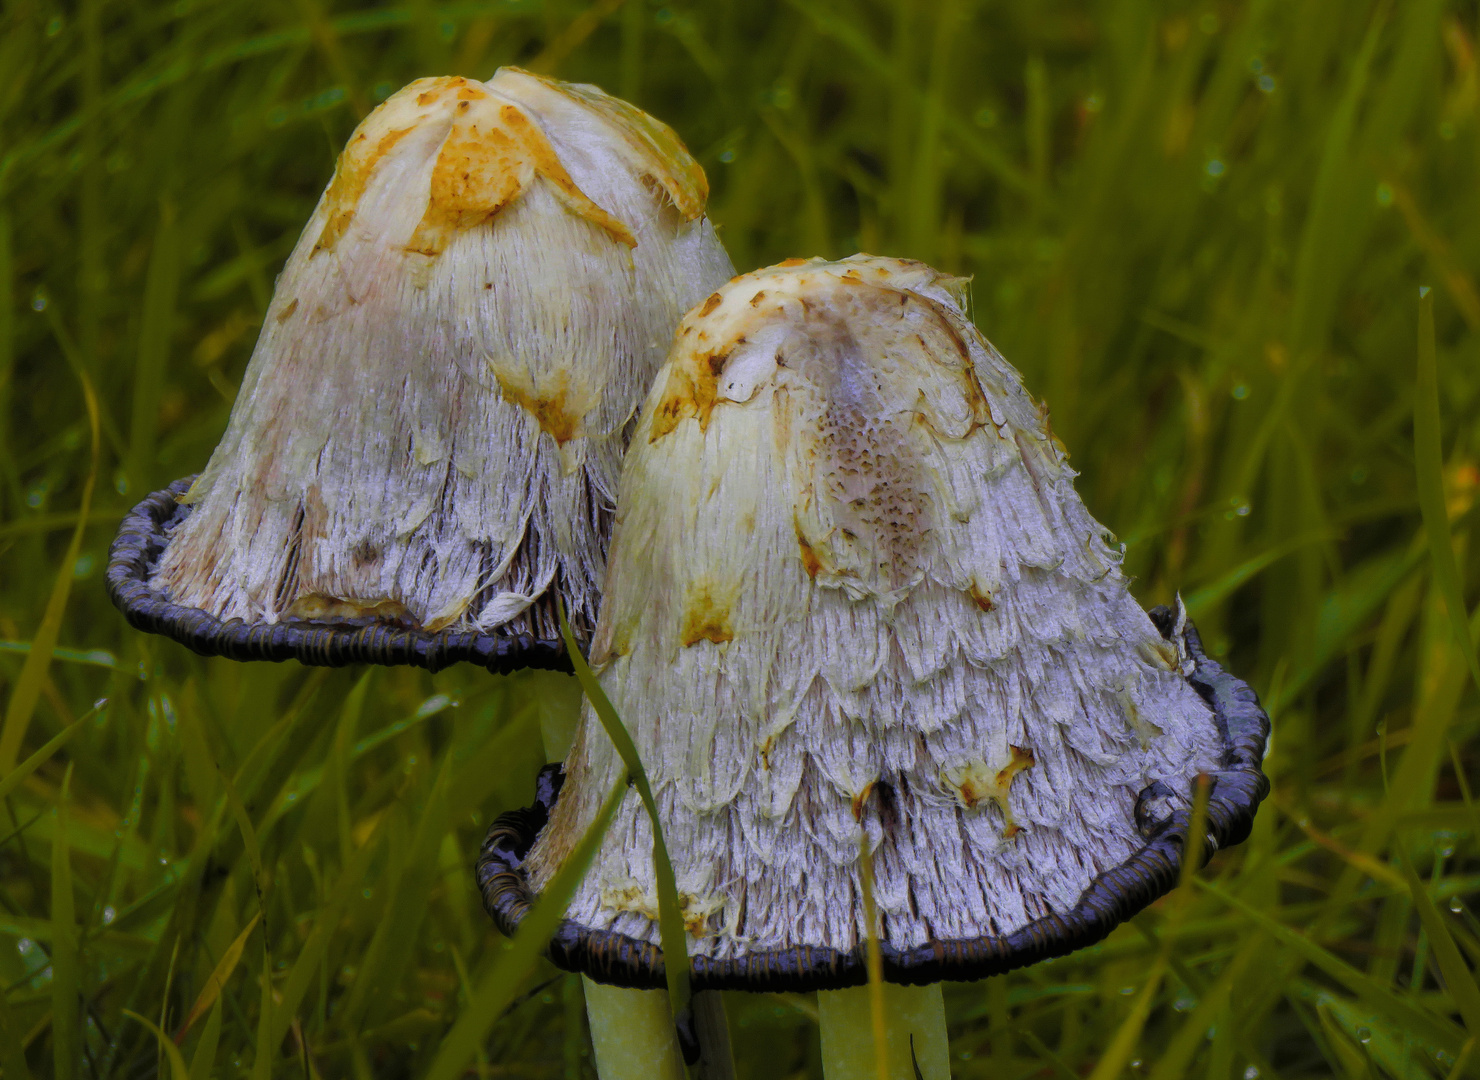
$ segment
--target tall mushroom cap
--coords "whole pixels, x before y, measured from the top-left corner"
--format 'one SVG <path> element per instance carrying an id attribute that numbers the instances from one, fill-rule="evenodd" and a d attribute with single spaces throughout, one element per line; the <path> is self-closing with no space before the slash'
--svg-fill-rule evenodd
<path id="1" fill-rule="evenodd" d="M 594 623 L 618 473 L 635 411 L 684 311 L 734 272 L 704 212 L 708 186 L 702 171 L 667 126 L 599 90 L 504 68 L 488 83 L 452 77 L 420 79 L 385 101 L 358 126 L 280 279 L 226 432 L 204 471 L 176 500 L 161 495 L 134 516 L 115 593 L 137 619 L 214 652 L 241 648 L 243 635 L 286 641 L 272 626 L 306 628 L 308 642 L 323 642 L 322 628 L 395 630 L 422 649 L 437 634 L 555 637 L 551 590 L 561 591 L 577 626 Z M 323 660 L 336 650 L 306 647 L 294 655 Z"/>
<path id="2" fill-rule="evenodd" d="M 1208 837 L 1215 845 L 1240 841 L 1267 786 L 1258 768 L 1268 724 L 1248 688 L 1207 659 L 1181 611 L 1154 623 L 1130 595 L 1119 552 L 1076 495 L 1065 453 L 1019 377 L 964 316 L 960 282 L 917 263 L 857 256 L 837 262 L 794 261 L 734 279 L 688 315 L 648 398 L 624 469 L 605 597 L 591 655 L 604 688 L 632 735 L 655 792 L 689 930 L 698 986 L 824 988 L 863 982 L 865 927 L 858 861 L 863 840 L 872 864 L 888 978 L 904 981 L 978 977 L 1096 940 L 1174 882 L 1197 775 L 1213 778 Z M 629 794 L 574 899 L 551 951 L 557 962 L 627 985 L 654 985 L 661 973 L 649 820 Z M 496 826 L 485 846 L 479 877 L 491 915 L 510 930 L 588 826 L 623 765 L 589 709 L 562 777 L 552 774 L 536 807 Z"/>

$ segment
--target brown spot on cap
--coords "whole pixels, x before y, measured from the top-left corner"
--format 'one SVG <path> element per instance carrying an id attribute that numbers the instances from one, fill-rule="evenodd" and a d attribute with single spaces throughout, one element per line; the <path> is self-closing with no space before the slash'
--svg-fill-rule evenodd
<path id="1" fill-rule="evenodd" d="M 717 644 L 733 640 L 734 634 L 730 622 L 729 604 L 716 598 L 713 586 L 708 581 L 701 581 L 689 590 L 681 640 L 683 647 L 691 646 L 702 640 L 707 640 Z"/>
<path id="2" fill-rule="evenodd" d="M 995 606 L 989 591 L 981 587 L 977 581 L 973 580 L 967 590 L 968 595 L 980 610 L 984 612 L 991 612 Z"/>
<path id="3" fill-rule="evenodd" d="M 1009 763 L 1000 770 L 997 775 L 997 782 L 1005 790 L 1009 785 L 1016 774 L 1036 764 L 1036 760 L 1031 750 L 1026 748 L 1015 746 L 1010 746 L 1011 757 Z"/>
<path id="4" fill-rule="evenodd" d="M 721 303 L 722 298 L 719 292 L 713 292 L 707 299 L 698 313 L 699 316 L 707 316 Z"/>
<path id="5" fill-rule="evenodd" d="M 822 563 L 815 549 L 798 529 L 797 535 L 800 557 L 804 567 L 809 576 L 814 579 L 822 568 Z"/>
<path id="6" fill-rule="evenodd" d="M 994 770 L 983 761 L 977 760 L 946 771 L 941 778 L 945 784 L 954 791 L 961 806 L 969 811 L 984 801 L 991 801 L 997 805 L 1004 818 L 1004 838 L 1010 838 L 1020 831 L 1013 818 L 1009 802 L 1010 787 L 1016 775 L 1036 763 L 1031 750 L 1016 746 L 1009 746 L 1010 756 L 1006 764 Z"/>
<path id="7" fill-rule="evenodd" d="M 434 162 L 426 211 L 406 249 L 429 256 L 438 255 L 458 232 L 484 223 L 513 201 L 539 177 L 549 183 L 566 209 L 608 233 L 613 240 L 632 248 L 636 242 L 629 228 L 582 192 L 568 174 L 547 137 L 526 112 L 515 104 L 497 101 L 480 83 L 463 78 L 421 79 L 380 106 L 366 118 L 338 162 L 324 201 L 325 223 L 313 251 L 332 250 L 353 220 L 368 182 L 385 157 L 407 133 L 430 124 L 445 124 L 447 132 Z M 630 151 L 631 133 L 624 129 L 622 147 Z M 589 105 L 582 94 L 571 95 Z"/>
<path id="8" fill-rule="evenodd" d="M 374 563 L 381 558 L 381 550 L 371 539 L 365 538 L 356 543 L 351 551 L 351 557 L 356 567 L 361 568 Z"/>
<path id="9" fill-rule="evenodd" d="M 505 400 L 517 405 L 532 415 L 544 431 L 553 437 L 558 445 L 562 445 L 581 434 L 584 414 L 575 407 L 566 371 L 558 371 L 553 380 L 554 386 L 542 394 L 530 387 L 517 384 L 502 371 L 495 370 L 495 375 Z"/>
<path id="10" fill-rule="evenodd" d="M 670 366 L 667 384 L 654 412 L 649 442 L 654 442 L 673 431 L 682 420 L 692 417 L 699 421 L 701 430 L 707 429 L 718 394 L 717 379 L 730 352 L 726 351 L 687 352 L 680 361 Z"/>

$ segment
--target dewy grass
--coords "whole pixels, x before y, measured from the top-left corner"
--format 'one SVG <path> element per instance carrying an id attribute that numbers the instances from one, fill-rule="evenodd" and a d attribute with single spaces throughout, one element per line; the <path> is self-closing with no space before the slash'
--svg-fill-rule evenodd
<path id="1" fill-rule="evenodd" d="M 1480 103 L 1475 4 L 1456 0 L 1315 4 L 993 0 L 769 0 L 585 5 L 582 0 L 265 6 L 241 0 L 65 5 L 9 0 L 0 21 L 0 639 L 31 648 L 0 651 L 0 691 L 16 744 L 0 785 L 0 1070 L 17 1076 L 132 1077 L 174 1067 L 138 1014 L 172 1037 L 251 920 L 262 913 L 215 1005 L 182 1036 L 192 1075 L 365 1076 L 423 1076 L 476 998 L 496 1014 L 477 1048 L 490 1076 L 590 1077 L 577 980 L 537 960 L 519 985 L 481 996 L 505 951 L 481 912 L 470 868 L 492 817 L 529 801 L 541 754 L 533 678 L 381 670 L 346 710 L 361 673 L 209 660 L 129 630 L 103 597 L 101 571 L 116 521 L 139 497 L 199 467 L 219 438 L 277 275 L 363 109 L 424 74 L 487 76 L 506 62 L 604 86 L 674 126 L 710 175 L 712 220 L 741 271 L 796 256 L 873 253 L 928 259 L 972 281 L 974 319 L 1047 400 L 1091 512 L 1124 538 L 1139 600 L 1193 598 L 1208 647 L 1274 706 L 1273 790 L 1246 845 L 1215 855 L 1185 899 L 1169 898 L 1095 948 L 983 983 L 945 987 L 955 1077 L 1089 1076 L 1130 1030 L 1126 1075 L 1221 1079 L 1480 1076 L 1465 973 L 1480 963 L 1480 840 L 1466 794 L 1480 770 L 1480 701 L 1453 614 L 1475 635 L 1480 582 L 1476 279 L 1480 272 Z M 820 1076 L 815 1008 L 804 998 L 727 995 L 739 1077 Z M 1432 285 L 1434 351 L 1419 380 L 1417 289 Z M 1447 534 L 1459 596 L 1435 574 L 1429 543 Z M 113 667 L 46 661 L 54 649 L 109 652 Z M 225 778 L 259 847 L 262 902 L 244 838 Z M 96 385 L 98 463 L 88 412 L 78 370 Z"/>

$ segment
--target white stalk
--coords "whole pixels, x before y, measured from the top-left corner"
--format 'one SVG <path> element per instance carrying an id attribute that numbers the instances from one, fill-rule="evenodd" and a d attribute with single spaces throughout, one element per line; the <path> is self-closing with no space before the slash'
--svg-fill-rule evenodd
<path id="1" fill-rule="evenodd" d="M 915 1064 L 923 1080 L 948 1080 L 950 1074 L 949 1053 L 943 1001 L 940 983 L 917 987 L 884 983 L 887 1058 L 881 1071 L 876 1061 L 868 985 L 817 993 L 824 1080 L 916 1080 Z"/>
<path id="2" fill-rule="evenodd" d="M 667 992 L 663 990 L 636 990 L 607 986 L 583 976 L 591 1041 L 600 1080 L 685 1080 L 682 1056 L 678 1046 Z"/>

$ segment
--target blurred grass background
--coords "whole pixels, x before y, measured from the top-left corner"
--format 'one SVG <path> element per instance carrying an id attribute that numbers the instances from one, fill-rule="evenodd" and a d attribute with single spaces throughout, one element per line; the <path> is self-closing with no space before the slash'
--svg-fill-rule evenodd
<path id="1" fill-rule="evenodd" d="M 713 217 L 741 270 L 797 255 L 899 254 L 974 276 L 974 318 L 1052 408 L 1091 510 L 1124 540 L 1143 603 L 1185 596 L 1214 653 L 1254 683 L 1275 718 L 1271 796 L 1248 843 L 1217 858 L 1194 890 L 1162 902 L 1093 950 L 946 993 L 957 1077 L 1479 1077 L 1480 857 L 1474 659 L 1433 572 L 1417 480 L 1428 480 L 1435 552 L 1453 551 L 1468 602 L 1479 598 L 1477 384 L 1480 152 L 1475 1 L 1055 0 L 599 0 L 501 0 L 373 6 L 318 0 L 5 0 L 0 39 L 0 637 L 0 1075 L 19 1077 L 419 1077 L 498 953 L 469 869 L 489 820 L 528 799 L 540 754 L 537 713 L 561 692 L 536 677 L 231 664 L 129 631 L 104 598 L 100 574 L 117 520 L 140 495 L 202 467 L 220 433 L 278 272 L 354 124 L 377 100 L 423 74 L 489 75 L 503 62 L 602 85 L 675 125 L 710 174 Z M 591 1077 L 578 981 L 544 965 L 491 1028 L 475 1068 L 484 1076 Z M 820 1076 L 814 1003 L 804 996 L 729 996 L 743 1077 Z M 1420 285 L 1435 289 L 1435 382 L 1415 383 Z M 177 1060 L 134 1013 L 179 1041 Z"/>

